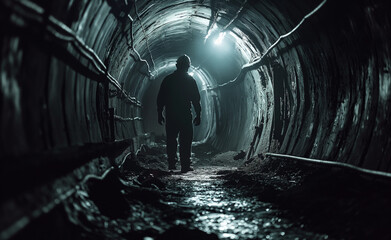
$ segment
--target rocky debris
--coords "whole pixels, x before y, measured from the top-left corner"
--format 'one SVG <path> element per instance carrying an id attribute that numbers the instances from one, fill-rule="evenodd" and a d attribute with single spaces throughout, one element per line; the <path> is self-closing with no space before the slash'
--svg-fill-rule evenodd
<path id="1" fill-rule="evenodd" d="M 238 154 L 233 157 L 234 160 L 244 159 L 246 155 L 246 152 L 242 150 L 238 153 Z"/>
<path id="2" fill-rule="evenodd" d="M 155 177 L 155 175 L 146 171 L 143 171 L 137 178 L 137 180 L 140 185 L 140 186 L 145 187 L 154 188 L 159 190 L 163 190 L 165 189 L 165 185 L 159 178 Z"/>
<path id="3" fill-rule="evenodd" d="M 245 164 L 240 171 L 226 172 L 220 177 L 226 180 L 226 186 L 236 186 L 251 195 L 257 195 L 260 200 L 276 204 L 287 211 L 284 216 L 293 219 L 299 218 L 306 226 L 314 231 L 327 233 L 331 237 L 346 239 L 391 239 L 391 230 L 388 226 L 388 218 L 391 214 L 391 183 L 362 176 L 356 173 L 343 169 L 315 166 L 293 161 L 287 161 L 267 158 L 263 160 L 258 157 Z"/>
<path id="4" fill-rule="evenodd" d="M 123 186 L 119 180 L 118 176 L 115 173 L 115 171 L 110 171 L 103 179 L 97 178 L 92 178 L 87 181 L 88 192 L 90 199 L 94 202 L 101 213 L 107 216 L 114 218 L 125 218 L 129 211 L 129 205 L 121 191 L 123 188 Z"/>
<path id="5" fill-rule="evenodd" d="M 306 216 L 305 221 L 317 231 L 327 231 L 332 235 L 355 239 L 391 239 L 391 232 L 388 219 L 391 214 L 391 184 L 364 177 L 354 172 L 350 172 L 343 169 L 328 169 L 320 168 L 315 171 L 307 175 L 302 179 L 301 183 L 285 192 L 279 193 L 278 200 L 279 204 L 285 208 L 292 209 L 291 214 Z"/>
<path id="6" fill-rule="evenodd" d="M 159 145 L 155 144 L 151 145 L 143 145 L 145 144 L 141 145 L 139 149 L 137 150 L 136 154 L 137 156 L 146 155 L 152 155 L 157 156 L 162 155 L 166 153 L 165 149 L 163 145 Z"/>
<path id="7" fill-rule="evenodd" d="M 136 155 L 136 159 L 139 164 L 143 168 L 158 170 L 163 170 L 161 171 L 167 170 L 167 157 L 165 151 L 165 147 L 162 145 L 153 145 L 149 146 L 143 145 L 137 150 Z"/>
<path id="8" fill-rule="evenodd" d="M 125 174 L 131 172 L 135 173 L 139 173 L 146 170 L 145 168 L 141 166 L 140 162 L 138 160 L 136 155 L 132 152 L 127 156 L 121 169 L 120 170 L 122 174 Z"/>
<path id="9" fill-rule="evenodd" d="M 164 155 L 148 155 L 148 147 L 136 154 L 129 154 L 130 163 L 125 163 L 120 175 L 114 171 L 102 179 L 90 179 L 83 190 L 67 201 L 67 206 L 69 217 L 89 239 L 138 239 L 142 240 L 177 239 L 338 239 L 390 239 L 391 235 L 388 226 L 388 218 L 391 214 L 390 186 L 380 180 L 363 178 L 356 174 L 342 170 L 303 164 L 295 161 L 284 161 L 257 156 L 247 160 L 234 160 L 235 152 L 220 153 L 215 156 L 195 153 L 194 158 L 203 155 L 210 157 L 200 159 L 194 171 L 186 174 L 174 173 L 159 169 L 159 163 L 165 163 Z M 153 154 L 162 153 L 162 150 L 152 150 Z"/>
<path id="10" fill-rule="evenodd" d="M 201 160 L 198 165 L 202 165 L 219 166 L 225 166 L 238 167 L 242 165 L 244 160 L 242 159 L 238 159 L 236 160 L 234 159 L 237 154 L 237 152 L 233 151 L 228 151 L 226 152 L 218 153 L 207 160 Z"/>
<path id="11" fill-rule="evenodd" d="M 198 229 L 193 229 L 183 226 L 174 226 L 166 231 L 155 239 L 158 240 L 217 240 L 219 239 L 217 235 L 212 233 L 213 234 L 209 234 L 205 232 Z"/>

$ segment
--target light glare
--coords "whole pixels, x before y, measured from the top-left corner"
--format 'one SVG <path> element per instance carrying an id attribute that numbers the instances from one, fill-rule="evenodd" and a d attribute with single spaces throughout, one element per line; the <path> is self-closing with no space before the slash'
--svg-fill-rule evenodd
<path id="1" fill-rule="evenodd" d="M 224 38 L 226 33 L 224 32 L 220 32 L 218 38 L 213 42 L 217 45 L 220 45 L 222 42 Z"/>

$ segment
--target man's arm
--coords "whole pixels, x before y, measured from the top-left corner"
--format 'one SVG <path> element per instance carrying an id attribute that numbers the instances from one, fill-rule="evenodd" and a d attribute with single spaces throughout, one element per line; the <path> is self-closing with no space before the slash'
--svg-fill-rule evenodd
<path id="1" fill-rule="evenodd" d="M 165 79 L 164 79 L 160 87 L 157 98 L 157 104 L 158 122 L 161 126 L 165 120 L 163 116 L 163 109 L 166 104 L 166 100 Z"/>
<path id="2" fill-rule="evenodd" d="M 196 114 L 196 117 L 193 122 L 196 126 L 200 125 L 201 119 L 201 111 L 200 96 L 198 88 L 194 79 L 192 79 L 192 87 L 191 92 L 192 90 L 191 97 L 191 101 L 195 110 Z"/>

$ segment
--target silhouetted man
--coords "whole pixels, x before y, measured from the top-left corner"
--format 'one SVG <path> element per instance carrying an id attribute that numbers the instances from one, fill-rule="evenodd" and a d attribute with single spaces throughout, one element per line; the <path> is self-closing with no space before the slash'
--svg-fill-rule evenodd
<path id="1" fill-rule="evenodd" d="M 199 125 L 201 121 L 201 115 L 200 95 L 195 80 L 187 73 L 190 66 L 190 58 L 186 55 L 182 55 L 177 60 L 176 66 L 177 70 L 163 79 L 157 98 L 158 118 L 158 122 L 161 126 L 165 120 L 163 116 L 163 108 L 165 108 L 166 124 L 166 128 L 168 164 L 169 169 L 174 170 L 176 169 L 175 165 L 177 160 L 176 154 L 177 150 L 177 138 L 179 133 L 179 143 L 181 170 L 182 173 L 194 170 L 190 166 L 191 147 L 193 136 L 191 105 L 192 103 L 196 113 L 194 121 L 195 126 Z"/>

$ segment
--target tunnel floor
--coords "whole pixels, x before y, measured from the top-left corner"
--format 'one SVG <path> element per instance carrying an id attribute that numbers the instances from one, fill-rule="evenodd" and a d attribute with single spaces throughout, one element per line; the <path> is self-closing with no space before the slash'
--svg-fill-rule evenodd
<path id="1" fill-rule="evenodd" d="M 91 238 L 101 235 L 106 238 L 143 239 L 281 239 L 329 239 L 328 235 L 314 232 L 305 228 L 304 223 L 296 220 L 288 219 L 283 216 L 285 211 L 270 203 L 259 201 L 257 195 L 231 184 L 226 184 L 228 180 L 223 177 L 235 172 L 244 159 L 233 160 L 235 152 L 228 152 L 213 157 L 213 153 L 194 156 L 194 171 L 183 174 L 178 170 L 171 172 L 160 170 L 166 165 L 157 158 L 140 154 L 144 166 L 133 163 L 125 167 L 133 171 L 127 171 L 121 182 L 121 190 L 124 195 L 129 206 L 119 204 L 122 198 L 116 194 L 101 195 L 105 188 L 105 184 L 93 182 L 85 191 L 80 190 L 68 207 L 68 211 L 77 225 L 81 226 L 90 232 L 86 237 Z M 164 152 L 164 147 L 160 148 L 151 152 L 156 156 L 156 151 Z M 110 215 L 111 221 L 98 213 L 103 211 L 103 215 Z M 97 204 L 96 212 L 90 207 Z M 99 188 L 99 194 L 95 193 L 95 187 Z M 113 186 L 112 180 L 105 180 L 112 183 L 106 188 Z M 134 189 L 136 185 L 142 186 L 142 188 Z M 117 196 L 117 202 L 114 200 L 113 196 Z M 154 168 L 145 168 L 146 165 Z"/>
<path id="2" fill-rule="evenodd" d="M 179 170 L 172 172 L 165 171 L 164 145 L 156 145 L 152 147 L 144 147 L 135 155 L 129 155 L 123 167 L 118 171 L 113 170 L 102 178 L 96 177 L 91 178 L 79 187 L 75 194 L 62 203 L 57 210 L 58 214 L 35 224 L 35 233 L 42 237 L 42 232 L 52 231 L 48 236 L 60 239 L 140 239 L 144 240 L 163 239 L 390 239 L 391 233 L 388 220 L 391 213 L 390 183 L 381 179 L 368 178 L 344 170 L 302 165 L 298 163 L 273 160 L 259 156 L 246 161 L 242 153 L 229 152 L 219 153 L 209 150 L 208 146 L 202 145 L 194 147 L 193 152 L 194 171 L 182 175 Z M 28 230 L 18 238 L 32 237 Z M 58 229 L 60 223 L 62 230 Z"/>
<path id="3" fill-rule="evenodd" d="M 314 233 L 303 229 L 304 225 L 286 218 L 282 217 L 283 211 L 279 209 L 273 204 L 259 201 L 257 197 L 250 193 L 232 186 L 225 185 L 225 180 L 218 175 L 221 173 L 226 173 L 233 170 L 232 168 L 217 166 L 199 167 L 196 171 L 182 175 L 174 175 L 166 177 L 169 188 L 180 192 L 181 195 L 168 197 L 167 199 L 171 205 L 181 208 L 185 211 L 190 211 L 193 215 L 190 219 L 181 221 L 182 224 L 198 229 L 207 233 L 213 233 L 217 235 L 219 239 L 280 239 L 284 238 L 299 239 L 327 239 L 328 235 Z"/>

